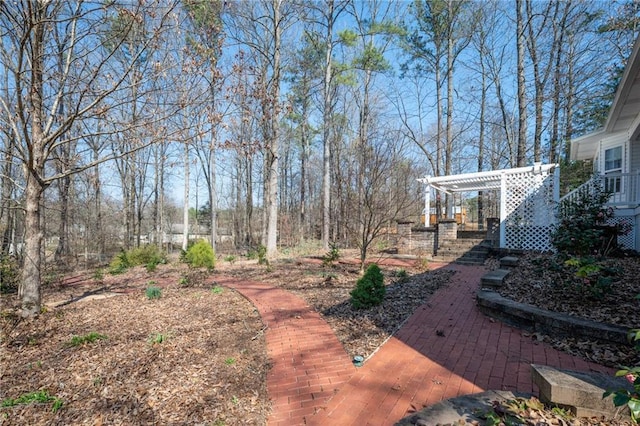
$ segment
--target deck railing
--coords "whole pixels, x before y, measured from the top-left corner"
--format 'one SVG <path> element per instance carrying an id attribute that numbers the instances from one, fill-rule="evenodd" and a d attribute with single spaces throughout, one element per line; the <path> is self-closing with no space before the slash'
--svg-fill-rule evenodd
<path id="1" fill-rule="evenodd" d="M 560 203 L 561 208 L 580 198 L 586 194 L 593 194 L 596 190 L 611 193 L 607 205 L 622 207 L 637 207 L 640 203 L 640 173 L 608 173 L 605 175 L 597 175 L 561 198 Z"/>

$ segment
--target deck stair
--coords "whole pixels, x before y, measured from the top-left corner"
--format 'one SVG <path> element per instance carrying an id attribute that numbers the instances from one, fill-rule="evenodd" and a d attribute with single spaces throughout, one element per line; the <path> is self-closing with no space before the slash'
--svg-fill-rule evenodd
<path id="1" fill-rule="evenodd" d="M 438 248 L 437 253 L 434 259 L 439 261 L 448 262 L 455 262 L 460 264 L 477 265 L 483 265 L 490 251 L 490 246 L 483 237 L 484 233 L 476 235 L 466 232 L 458 234 L 458 239 L 454 241 L 447 241 L 442 243 Z"/>

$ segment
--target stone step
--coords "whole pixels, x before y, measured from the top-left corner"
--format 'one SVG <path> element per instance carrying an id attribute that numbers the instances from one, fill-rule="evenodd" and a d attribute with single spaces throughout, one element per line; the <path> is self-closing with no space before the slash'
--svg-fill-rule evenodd
<path id="1" fill-rule="evenodd" d="M 540 394 L 540 400 L 549 404 L 556 404 L 569 408 L 576 417 L 604 417 L 612 420 L 623 411 L 613 405 L 612 396 L 603 399 L 603 393 L 608 390 L 617 390 L 621 388 L 631 389 L 628 382 L 624 379 L 597 373 L 585 373 L 558 369 L 548 366 L 531 364 L 532 382 L 538 386 Z"/>
<path id="2" fill-rule="evenodd" d="M 466 231 L 458 230 L 457 233 L 457 238 L 460 239 L 477 239 L 482 240 L 486 238 L 487 236 L 487 231 Z"/>
<path id="3" fill-rule="evenodd" d="M 444 260 L 450 261 L 454 261 L 460 259 L 464 259 L 480 261 L 484 262 L 488 256 L 480 254 L 467 252 L 468 253 L 444 253 L 438 252 L 438 254 L 434 257 Z"/>
<path id="4" fill-rule="evenodd" d="M 441 245 L 450 245 L 471 246 L 482 245 L 485 240 L 483 239 L 458 239 L 456 240 L 447 240 L 442 242 Z"/>
<path id="5" fill-rule="evenodd" d="M 484 265 L 486 259 L 471 259 L 462 257 L 454 260 L 455 263 L 463 265 L 477 265 L 479 266 Z"/>
<path id="6" fill-rule="evenodd" d="M 478 251 L 474 249 L 470 251 L 452 252 L 444 252 L 438 251 L 438 254 L 435 258 L 441 261 L 451 262 L 455 262 L 460 264 L 479 265 L 483 265 L 485 262 L 488 255 L 488 251 Z"/>
<path id="7" fill-rule="evenodd" d="M 500 259 L 500 267 L 501 269 L 512 268 L 517 266 L 519 261 L 519 258 L 515 256 L 505 256 Z"/>
<path id="8" fill-rule="evenodd" d="M 476 248 L 480 250 L 489 250 L 489 247 L 485 246 L 481 244 L 477 244 L 469 243 L 471 244 L 463 243 L 456 243 L 446 242 L 439 245 L 437 250 L 470 250 Z"/>
<path id="9" fill-rule="evenodd" d="M 506 269 L 496 269 L 485 274 L 481 279 L 481 289 L 490 289 L 494 290 L 501 287 L 504 279 L 511 271 Z"/>

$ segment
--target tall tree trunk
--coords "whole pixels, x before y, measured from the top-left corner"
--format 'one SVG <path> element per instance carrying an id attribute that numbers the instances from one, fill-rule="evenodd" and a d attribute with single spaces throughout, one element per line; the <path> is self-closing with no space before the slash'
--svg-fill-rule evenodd
<path id="1" fill-rule="evenodd" d="M 522 0 L 516 0 L 516 21 L 517 43 L 517 81 L 518 103 L 518 141 L 516 157 L 516 166 L 521 167 L 526 166 L 526 156 L 527 120 L 527 110 L 526 87 L 524 64 L 525 39 L 524 34 L 522 6 Z"/>
<path id="2" fill-rule="evenodd" d="M 453 23 L 454 16 L 453 7 L 453 0 L 448 0 L 447 5 L 449 21 L 449 34 L 447 38 L 447 101 L 446 124 L 445 170 L 445 175 L 449 176 L 452 175 L 453 139 L 453 110 L 454 106 L 453 99 L 454 94 L 453 79 L 454 57 L 454 46 Z M 452 194 L 446 194 L 446 214 L 448 218 L 453 218 L 453 198 Z"/>
<path id="3" fill-rule="evenodd" d="M 19 297 L 21 301 L 21 316 L 26 317 L 33 317 L 40 313 L 41 305 L 41 273 L 43 261 L 43 234 L 41 209 L 45 187 L 43 180 L 44 173 L 45 153 L 43 106 L 43 96 L 44 86 L 43 81 L 44 59 L 44 34 L 46 22 L 47 6 L 42 4 L 37 4 L 31 11 L 30 20 L 33 24 L 31 40 L 30 62 L 31 60 L 31 78 L 28 97 L 31 120 L 31 142 L 29 154 L 29 162 L 24 164 L 24 174 L 26 179 L 25 198 L 25 255 L 21 281 L 19 285 Z"/>
<path id="4" fill-rule="evenodd" d="M 298 240 L 300 243 L 304 243 L 306 232 L 306 202 L 307 168 L 307 161 L 309 149 L 309 142 L 307 134 L 307 118 L 303 120 L 301 156 L 300 161 L 300 186 L 299 209 L 299 218 L 300 226 Z M 307 115 L 305 111 L 305 116 Z"/>
<path id="5" fill-rule="evenodd" d="M 64 263 L 71 252 L 69 245 L 69 195 L 71 183 L 71 176 L 65 176 L 58 181 L 59 203 L 60 212 L 59 217 L 60 221 L 58 231 L 58 244 L 55 251 L 54 258 L 57 264 L 60 265 Z"/>
<path id="6" fill-rule="evenodd" d="M 570 11 L 571 3 L 567 2 L 565 6 L 564 12 L 559 24 L 559 28 L 555 31 L 556 35 L 554 42 L 554 49 L 555 61 L 554 65 L 553 98 L 552 129 L 549 152 L 549 162 L 553 164 L 557 162 L 559 156 L 558 147 L 560 143 L 560 113 L 562 109 L 562 101 L 561 97 L 562 91 L 562 63 L 564 47 L 564 35 L 566 32 L 566 21 Z"/>
<path id="7" fill-rule="evenodd" d="M 183 227 L 182 250 L 186 251 L 188 247 L 189 225 L 189 213 L 190 181 L 189 183 L 190 177 L 189 145 L 185 140 L 184 166 L 185 168 L 184 193 L 183 216 Z"/>
<path id="8" fill-rule="evenodd" d="M 246 161 L 246 167 L 245 171 L 246 175 L 245 182 L 246 187 L 245 206 L 245 216 L 246 224 L 245 228 L 246 232 L 244 240 L 248 246 L 252 246 L 255 243 L 253 233 L 253 178 L 253 160 L 247 156 Z"/>
<path id="9" fill-rule="evenodd" d="M 59 203 L 60 219 L 58 233 L 58 244 L 54 256 L 56 263 L 60 265 L 65 263 L 71 251 L 69 245 L 69 193 L 71 185 L 71 177 L 67 175 L 61 178 L 58 182 Z M 72 144 L 65 144 L 58 148 L 58 158 L 56 162 L 57 170 L 59 173 L 66 169 L 70 168 L 70 163 L 72 160 Z M 61 40 L 56 30 L 53 35 L 58 49 L 57 56 L 57 69 L 60 76 L 64 73 L 65 55 L 64 57 L 65 41 Z M 67 101 L 66 97 L 61 99 L 58 108 L 58 117 L 64 117 L 65 113 L 65 104 Z M 66 137 L 65 132 L 59 137 L 62 139 Z"/>
<path id="10" fill-rule="evenodd" d="M 356 154 L 359 157 L 357 173 L 357 203 L 354 208 L 358 225 L 358 235 L 361 240 L 360 244 L 361 256 L 361 271 L 364 271 L 364 261 L 366 257 L 366 244 L 365 221 L 364 210 L 362 207 L 365 201 L 365 193 L 364 182 L 368 159 L 369 145 L 368 135 L 370 115 L 369 111 L 370 93 L 370 87 L 372 75 L 372 71 L 368 68 L 365 72 L 363 86 L 363 99 L 359 117 L 359 129 L 358 144 L 356 147 Z"/>
<path id="11" fill-rule="evenodd" d="M 136 154 L 131 154 L 131 172 L 128 183 L 129 189 L 129 204 L 127 208 L 128 218 L 127 217 L 128 229 L 127 248 L 129 249 L 135 247 L 136 225 L 136 195 L 137 191 L 136 186 L 136 179 L 135 177 L 136 173 L 135 159 L 132 157 Z"/>
<path id="12" fill-rule="evenodd" d="M 572 121 L 573 119 L 573 109 L 575 98 L 575 84 L 574 67 L 575 65 L 573 52 L 574 44 L 573 36 L 569 35 L 570 39 L 568 45 L 569 50 L 567 63 L 568 63 L 565 98 L 565 126 L 563 142 L 563 160 L 567 162 L 570 160 L 570 141 L 573 135 Z"/>
<path id="13" fill-rule="evenodd" d="M 160 196 L 159 192 L 160 182 L 160 176 L 163 172 L 161 167 L 162 149 L 162 144 L 154 150 L 154 163 L 155 169 L 153 185 L 153 204 L 152 223 L 154 242 L 157 247 L 161 248 L 162 246 L 159 223 L 160 209 Z"/>
<path id="14" fill-rule="evenodd" d="M 215 162 L 215 149 L 213 146 L 215 142 L 215 138 L 214 138 L 210 152 L 209 164 L 210 170 L 209 183 L 210 187 L 209 192 L 210 218 L 209 216 L 210 224 L 210 231 L 211 245 L 215 253 L 216 249 L 217 235 L 217 198 Z"/>
<path id="15" fill-rule="evenodd" d="M 95 171 L 94 185 L 95 199 L 95 210 L 96 214 L 95 225 L 96 234 L 95 232 L 96 246 L 98 257 L 102 263 L 105 255 L 105 237 L 103 229 L 103 222 L 101 196 L 101 183 L 99 166 L 96 164 Z"/>
<path id="16" fill-rule="evenodd" d="M 273 0 L 272 6 L 273 10 L 273 76 L 272 74 L 270 97 L 273 103 L 270 115 L 270 131 L 271 135 L 267 152 L 267 158 L 269 171 L 268 182 L 268 187 L 269 195 L 267 207 L 268 213 L 268 217 L 266 241 L 266 253 L 267 259 L 273 259 L 277 254 L 278 198 L 277 193 L 278 189 L 279 133 L 279 112 L 281 60 L 280 54 L 281 44 L 281 10 L 282 0 Z"/>
<path id="17" fill-rule="evenodd" d="M 441 74 L 440 63 L 436 60 L 434 67 L 436 86 L 436 165 L 436 169 L 434 170 L 435 176 L 441 176 L 441 171 L 443 151 L 442 146 L 442 109 Z M 436 222 L 441 218 L 442 209 L 442 205 L 440 193 L 436 191 L 436 200 L 435 204 L 436 210 Z M 425 212 L 425 214 L 430 214 L 430 212 Z"/>
<path id="18" fill-rule="evenodd" d="M 326 13 L 327 18 L 325 40 L 325 56 L 323 90 L 323 163 L 322 186 L 322 230 L 321 235 L 322 245 L 324 250 L 329 250 L 331 210 L 331 138 L 330 125 L 332 114 L 331 89 L 332 81 L 333 28 L 334 18 L 334 0 L 328 0 L 326 5 L 328 9 Z"/>
<path id="19" fill-rule="evenodd" d="M 209 199 L 210 211 L 210 231 L 211 245 L 215 253 L 216 249 L 217 235 L 217 209 L 218 197 L 216 185 L 216 150 L 217 138 L 215 113 L 216 109 L 216 96 L 215 77 L 217 74 L 215 67 L 216 62 L 211 67 L 210 72 L 212 81 L 210 83 L 210 102 L 212 110 L 210 114 L 211 137 L 208 164 Z"/>
<path id="20" fill-rule="evenodd" d="M 243 242 L 242 236 L 245 228 L 244 225 L 244 218 L 247 214 L 242 207 L 243 180 L 244 169 L 242 159 L 237 151 L 235 159 L 236 167 L 236 175 L 234 181 L 235 189 L 234 187 L 235 203 L 235 207 L 233 215 L 233 239 L 236 249 L 241 247 L 240 243 Z"/>
<path id="21" fill-rule="evenodd" d="M 525 0 L 525 7 L 527 19 L 531 21 L 527 24 L 528 32 L 528 40 L 529 53 L 533 70 L 533 75 L 535 91 L 534 98 L 535 119 L 534 140 L 533 144 L 534 148 L 534 162 L 540 161 L 541 151 L 542 124 L 543 112 L 544 83 L 541 80 L 537 46 L 537 39 L 532 22 L 534 18 L 531 0 Z"/>
<path id="22" fill-rule="evenodd" d="M 534 162 L 541 162 L 542 152 L 541 148 L 543 128 L 543 109 L 545 97 L 545 88 L 553 56 L 553 52 L 549 52 L 549 60 L 545 68 L 544 72 L 540 70 L 541 66 L 537 43 L 538 37 L 543 29 L 547 27 L 550 18 L 555 24 L 559 7 L 559 2 L 548 2 L 544 12 L 535 14 L 532 8 L 533 0 L 525 0 L 525 9 L 526 13 L 528 34 L 527 45 L 533 70 L 533 77 L 535 90 L 534 99 L 535 122 L 533 148 L 534 150 Z M 536 15 L 542 16 L 542 21 L 539 26 L 540 30 L 536 31 L 533 24 Z M 553 7 L 553 15 L 550 13 Z"/>
<path id="23" fill-rule="evenodd" d="M 39 312 L 41 305 L 41 296 L 40 287 L 41 279 L 43 235 L 41 212 L 41 202 L 43 198 L 44 188 L 38 176 L 33 174 L 43 171 L 41 166 L 32 171 L 26 171 L 27 179 L 25 194 L 25 257 L 21 282 L 19 286 L 19 295 L 21 299 L 22 315 L 26 317 L 36 316 Z M 34 147 L 41 144 L 36 140 L 42 136 L 37 136 L 32 129 Z"/>
<path id="24" fill-rule="evenodd" d="M 2 197 L 0 201 L 0 227 L 2 234 L 1 254 L 5 254 L 9 253 L 13 245 L 14 225 L 15 209 L 13 209 L 14 177 L 13 151 L 15 146 L 15 141 L 13 137 L 9 136 L 5 141 L 6 145 L 6 149 L 3 160 L 2 173 L 0 180 L 2 187 L 1 193 Z M 11 135 L 11 131 L 5 134 Z"/>
<path id="25" fill-rule="evenodd" d="M 484 150 L 485 128 L 486 103 L 487 95 L 487 80 L 486 69 L 483 54 L 484 56 L 485 44 L 485 35 L 483 30 L 481 29 L 479 54 L 480 52 L 481 82 L 481 91 L 480 114 L 479 120 L 480 122 L 478 145 L 478 154 L 477 171 L 482 172 L 484 168 Z M 483 199 L 484 195 L 483 191 L 478 191 L 477 209 L 478 209 L 478 230 L 484 230 L 484 206 Z"/>

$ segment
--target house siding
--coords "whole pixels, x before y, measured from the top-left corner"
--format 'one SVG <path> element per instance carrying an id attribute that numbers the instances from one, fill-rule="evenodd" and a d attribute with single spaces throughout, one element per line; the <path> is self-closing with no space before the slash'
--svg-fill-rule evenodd
<path id="1" fill-rule="evenodd" d="M 634 140 L 630 145 L 630 173 L 640 173 L 640 140 Z"/>

